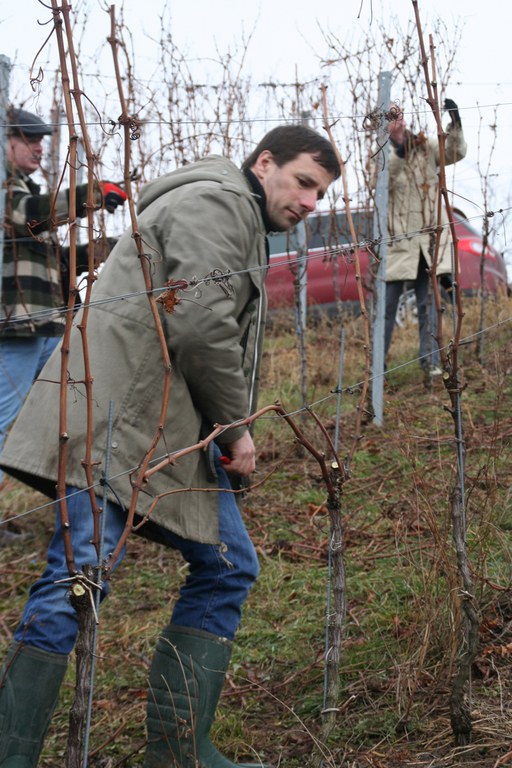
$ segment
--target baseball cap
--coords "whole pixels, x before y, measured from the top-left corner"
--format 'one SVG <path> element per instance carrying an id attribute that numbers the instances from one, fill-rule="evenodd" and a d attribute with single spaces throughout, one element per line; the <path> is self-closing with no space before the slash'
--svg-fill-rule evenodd
<path id="1" fill-rule="evenodd" d="M 10 109 L 8 115 L 8 134 L 18 136 L 24 135 L 28 137 L 50 135 L 53 133 L 53 127 L 43 122 L 38 116 L 23 109 Z"/>

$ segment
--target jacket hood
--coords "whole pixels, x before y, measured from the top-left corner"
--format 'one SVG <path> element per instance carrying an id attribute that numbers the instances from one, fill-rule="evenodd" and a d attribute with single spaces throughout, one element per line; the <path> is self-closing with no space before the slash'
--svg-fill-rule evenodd
<path id="1" fill-rule="evenodd" d="M 204 181 L 221 183 L 225 185 L 229 184 L 236 188 L 237 192 L 246 191 L 249 197 L 253 197 L 247 181 L 237 166 L 229 160 L 220 156 L 209 156 L 198 161 L 182 167 L 158 178 L 145 185 L 141 190 L 139 197 L 137 209 L 140 214 L 158 198 L 178 187 L 182 187 L 186 184 Z"/>

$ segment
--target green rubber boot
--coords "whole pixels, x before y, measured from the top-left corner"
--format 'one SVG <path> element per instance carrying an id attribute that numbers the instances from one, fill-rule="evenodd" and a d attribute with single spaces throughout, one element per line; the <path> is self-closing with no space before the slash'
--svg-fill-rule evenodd
<path id="1" fill-rule="evenodd" d="M 170 624 L 165 628 L 158 641 L 150 672 L 147 709 L 148 744 L 145 755 L 144 768 L 272 768 L 262 763 L 236 764 L 230 761 L 215 748 L 209 737 L 209 733 L 231 655 L 231 642 L 206 632 Z"/>
<path id="2" fill-rule="evenodd" d="M 32 646 L 14 643 L 9 650 L 5 664 L 0 674 L 0 768 L 36 768 L 43 743 L 58 697 L 60 687 L 66 671 L 68 658 L 64 655 L 49 653 Z"/>

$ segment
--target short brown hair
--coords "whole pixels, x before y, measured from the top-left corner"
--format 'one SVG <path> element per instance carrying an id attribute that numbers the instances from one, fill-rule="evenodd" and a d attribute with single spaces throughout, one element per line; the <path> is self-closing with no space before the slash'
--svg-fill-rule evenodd
<path id="1" fill-rule="evenodd" d="M 250 169 L 256 162 L 260 154 L 264 151 L 270 151 L 276 164 L 280 167 L 293 160 L 301 153 L 308 153 L 337 180 L 341 174 L 341 168 L 332 145 L 327 139 L 312 129 L 303 125 L 284 125 L 278 126 L 267 133 L 249 156 L 245 160 L 242 166 L 243 169 Z"/>

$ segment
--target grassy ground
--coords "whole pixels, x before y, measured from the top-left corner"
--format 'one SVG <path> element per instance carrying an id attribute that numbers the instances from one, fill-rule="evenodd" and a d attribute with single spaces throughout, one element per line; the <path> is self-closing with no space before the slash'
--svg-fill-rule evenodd
<path id="1" fill-rule="evenodd" d="M 303 768 L 324 754 L 324 767 L 347 768 L 411 766 L 492 768 L 512 764 L 506 757 L 512 739 L 510 660 L 512 649 L 511 547 L 512 509 L 510 494 L 511 436 L 512 302 L 506 298 L 488 308 L 481 363 L 477 359 L 478 307 L 468 304 L 462 333 L 469 341 L 461 348 L 462 404 L 466 446 L 465 486 L 467 537 L 476 600 L 480 612 L 479 655 L 473 667 L 469 697 L 473 726 L 470 746 L 454 747 L 447 702 L 461 647 L 460 583 L 452 541 L 449 499 L 456 468 L 452 418 L 445 408 L 450 404 L 441 378 L 427 386 L 416 362 L 417 328 L 412 325 L 396 331 L 385 389 L 385 421 L 381 428 L 365 417 L 342 497 L 346 577 L 347 611 L 341 652 L 339 713 L 328 743 L 319 744 L 324 696 L 324 658 L 327 599 L 329 522 L 325 505 L 326 492 L 317 463 L 297 447 L 288 427 L 272 417 L 257 424 L 258 484 L 244 500 L 244 514 L 260 556 L 261 574 L 246 606 L 215 730 L 216 741 L 232 759 L 248 759 L 256 754 L 286 768 Z M 182 564 L 174 553 L 134 537 L 123 565 L 113 577 L 111 597 L 102 605 L 89 766 L 142 765 L 146 676 L 157 633 L 167 621 L 182 575 Z M 17 526 L 33 535 L 28 541 L 0 548 L 0 639 L 2 651 L 8 646 L 30 584 L 41 569 L 54 515 L 47 507 L 17 520 Z M 308 329 L 307 347 L 309 402 L 331 435 L 335 435 L 339 363 L 341 330 L 337 324 L 321 323 Z M 283 323 L 276 323 L 267 337 L 261 405 L 279 399 L 289 411 L 300 406 L 300 368 L 295 339 Z M 346 320 L 343 386 L 339 427 L 340 456 L 346 460 L 352 445 L 364 363 L 362 321 Z M 73 696 L 74 672 L 71 665 L 40 766 L 46 768 L 64 765 L 68 711 Z M 12 480 L 1 494 L 0 512 L 6 516 L 32 509 L 47 501 Z M 315 446 L 324 450 L 326 442 L 311 417 L 296 417 Z"/>

